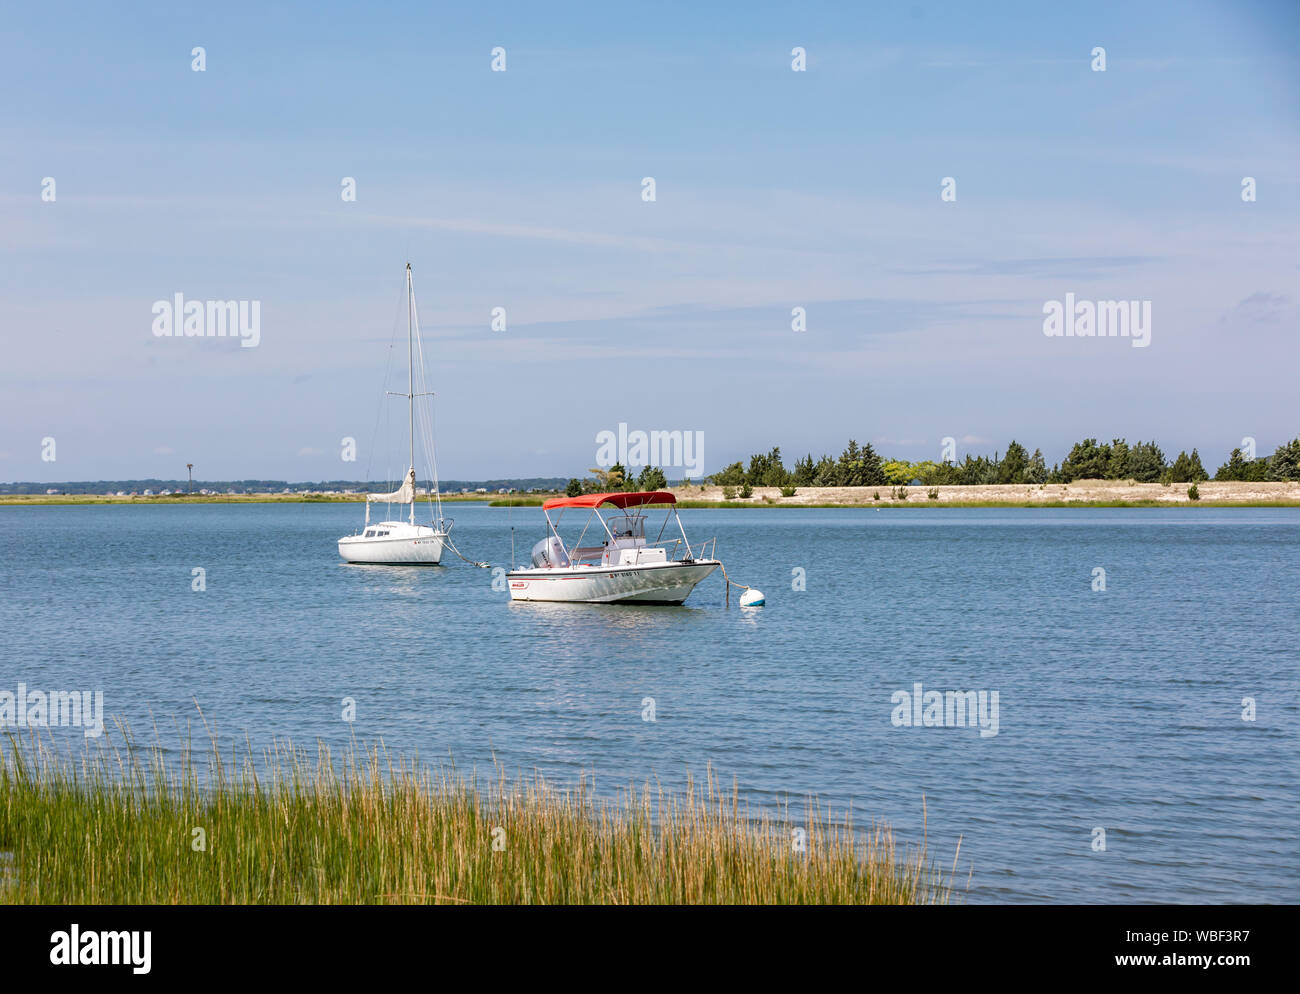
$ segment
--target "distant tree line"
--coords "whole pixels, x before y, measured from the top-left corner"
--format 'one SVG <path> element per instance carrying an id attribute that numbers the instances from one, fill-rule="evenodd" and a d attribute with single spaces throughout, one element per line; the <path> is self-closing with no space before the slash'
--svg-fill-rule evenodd
<path id="1" fill-rule="evenodd" d="M 1065 483 L 1083 479 L 1132 480 L 1136 482 L 1195 483 L 1210 479 L 1195 448 L 1189 453 L 1182 451 L 1170 462 L 1155 441 L 1129 443 L 1124 439 L 1114 439 L 1108 444 L 1089 437 L 1074 444 L 1065 459 L 1049 469 L 1039 448 L 1030 454 L 1024 445 L 1012 439 L 1004 455 L 968 456 L 961 462 L 908 461 L 882 458 L 870 444 L 862 445 L 851 439 L 837 460 L 826 454 L 816 460 L 809 454 L 796 461 L 792 470 L 785 467 L 779 447 L 751 456 L 747 467 L 738 461 L 707 478 L 707 482 L 724 487 L 837 487 L 902 486 L 916 481 L 924 485 L 1036 484 Z M 1215 473 L 1215 480 L 1266 481 L 1300 480 L 1300 438 L 1279 446 L 1271 456 L 1247 459 L 1240 449 L 1233 449 L 1227 462 Z"/>
<path id="2" fill-rule="evenodd" d="M 42 494 L 48 489 L 57 489 L 66 494 L 98 495 L 117 490 L 142 492 L 151 488 L 155 494 L 164 489 L 185 493 L 190 485 L 187 479 L 144 479 L 56 482 L 19 481 L 12 483 L 0 483 L 0 494 Z M 392 490 L 401 481 L 329 480 L 296 482 L 283 480 L 250 479 L 236 480 L 201 480 L 197 478 L 192 481 L 195 495 L 202 489 L 251 493 L 276 493 L 284 489 L 316 491 L 352 489 L 359 492 Z M 506 487 L 522 490 L 538 489 L 550 491 L 562 488 L 565 478 L 519 478 L 481 481 L 442 480 L 439 485 L 444 492 L 464 488 L 475 489 L 481 486 L 491 490 Z M 430 479 L 416 480 L 419 487 L 431 486 Z"/>

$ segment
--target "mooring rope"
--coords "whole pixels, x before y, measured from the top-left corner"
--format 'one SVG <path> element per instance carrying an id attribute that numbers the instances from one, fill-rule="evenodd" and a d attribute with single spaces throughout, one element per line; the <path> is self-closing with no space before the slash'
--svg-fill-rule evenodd
<path id="1" fill-rule="evenodd" d="M 735 581 L 731 581 L 725 570 L 725 566 L 719 561 L 719 567 L 728 585 L 734 585 L 743 589 L 751 589 L 749 585 L 742 584 Z"/>
<path id="2" fill-rule="evenodd" d="M 449 536 L 444 536 L 443 541 L 444 545 L 449 548 L 464 562 L 470 565 L 481 568 L 489 568 L 491 564 L 486 562 L 472 561 L 463 556 L 455 545 L 451 541 Z"/>
<path id="3" fill-rule="evenodd" d="M 753 589 L 748 585 L 742 584 L 735 581 L 731 581 L 725 570 L 725 566 L 719 560 L 719 567 L 726 583 L 725 594 L 726 605 L 729 606 L 729 600 L 730 586 L 734 585 L 744 590 Z"/>

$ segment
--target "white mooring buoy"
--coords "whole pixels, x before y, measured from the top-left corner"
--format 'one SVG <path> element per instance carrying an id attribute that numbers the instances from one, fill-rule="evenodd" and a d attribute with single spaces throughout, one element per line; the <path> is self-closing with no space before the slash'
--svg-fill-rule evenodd
<path id="1" fill-rule="evenodd" d="M 760 607 L 765 605 L 765 598 L 761 591 L 753 588 L 748 588 L 741 596 L 739 602 L 740 607 Z"/>

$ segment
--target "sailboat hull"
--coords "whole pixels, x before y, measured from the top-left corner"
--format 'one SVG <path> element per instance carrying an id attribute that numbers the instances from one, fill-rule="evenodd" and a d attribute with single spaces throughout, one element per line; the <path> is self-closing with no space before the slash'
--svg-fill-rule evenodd
<path id="1" fill-rule="evenodd" d="M 348 563 L 363 564 L 439 565 L 443 553 L 446 533 L 427 526 L 413 526 L 407 523 L 386 522 L 376 526 L 368 526 L 365 531 L 378 533 L 348 536 L 338 540 L 339 555 Z"/>

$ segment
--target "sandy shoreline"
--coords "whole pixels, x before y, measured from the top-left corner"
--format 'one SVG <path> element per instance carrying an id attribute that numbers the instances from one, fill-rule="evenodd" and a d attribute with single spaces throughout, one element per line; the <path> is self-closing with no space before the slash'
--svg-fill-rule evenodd
<path id="1" fill-rule="evenodd" d="M 782 497 L 779 488 L 755 488 L 750 498 L 725 500 L 721 486 L 696 486 L 671 488 L 678 501 L 686 505 L 878 507 L 883 506 L 1129 506 L 1189 505 L 1212 506 L 1300 506 L 1300 482 L 1203 482 L 1198 484 L 1199 502 L 1188 499 L 1188 484 L 1135 483 L 1124 481 L 1080 480 L 1069 484 L 881 487 L 800 487 L 792 497 Z M 21 494 L 0 496 L 0 506 L 35 506 L 113 504 L 121 505 L 209 503 L 330 503 L 362 501 L 362 495 L 270 493 L 266 494 L 137 496 Z M 518 506 L 540 505 L 548 494 L 495 494 L 443 495 L 443 502 L 509 503 Z"/>
<path id="2" fill-rule="evenodd" d="M 751 504 L 867 506 L 897 504 L 917 505 L 988 504 L 1012 506 L 1113 503 L 1150 504 L 1279 504 L 1300 503 L 1300 482 L 1199 482 L 1199 502 L 1188 499 L 1189 484 L 1138 483 L 1125 481 L 1078 480 L 1068 484 L 1022 484 L 955 486 L 866 487 L 858 488 L 830 487 L 799 488 L 794 496 L 782 497 L 779 488 L 754 488 L 753 496 L 741 503 Z M 679 501 L 724 501 L 721 487 L 673 489 Z"/>

